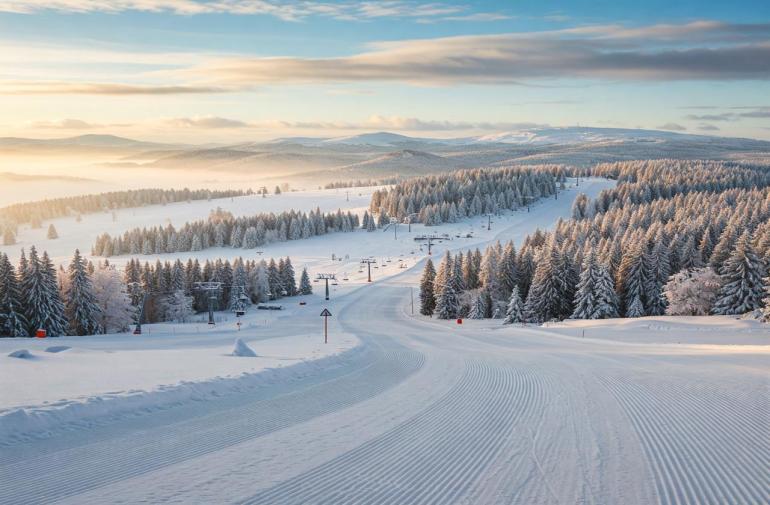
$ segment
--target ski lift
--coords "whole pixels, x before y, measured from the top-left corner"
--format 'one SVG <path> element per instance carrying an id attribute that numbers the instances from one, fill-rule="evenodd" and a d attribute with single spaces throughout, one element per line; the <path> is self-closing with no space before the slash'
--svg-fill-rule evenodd
<path id="1" fill-rule="evenodd" d="M 333 286 L 337 286 L 338 284 L 338 283 L 336 280 L 332 282 L 331 285 Z"/>

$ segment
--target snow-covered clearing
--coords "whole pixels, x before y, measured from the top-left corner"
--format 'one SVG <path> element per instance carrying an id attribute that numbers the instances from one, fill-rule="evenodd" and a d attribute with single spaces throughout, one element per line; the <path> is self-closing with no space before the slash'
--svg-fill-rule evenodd
<path id="1" fill-rule="evenodd" d="M 228 356 L 238 335 L 260 356 L 269 355 L 264 345 L 293 343 L 305 335 L 321 340 L 320 306 L 331 309 L 330 334 L 336 347 L 344 337 L 360 344 L 327 367 L 322 360 L 305 374 L 201 401 L 187 401 L 138 416 L 122 416 L 19 441 L 10 439 L 0 452 L 0 503 L 336 503 L 614 503 L 633 504 L 770 503 L 770 478 L 766 456 L 770 452 L 769 345 L 763 343 L 759 324 L 726 318 L 654 318 L 583 323 L 569 322 L 542 327 L 501 326 L 499 321 L 440 321 L 412 315 L 410 295 L 421 269 L 397 267 L 401 253 L 410 268 L 424 258 L 402 226 L 400 241 L 387 232 L 340 234 L 267 246 L 264 256 L 291 255 L 297 266 L 308 264 L 313 274 L 325 270 L 349 273 L 349 281 L 340 280 L 327 304 L 318 283 L 307 307 L 289 298 L 281 302 L 290 307 L 276 319 L 235 332 L 232 318 L 209 333 L 158 331 L 137 337 L 120 336 L 50 339 L 40 345 L 64 344 L 74 347 L 39 361 L 0 356 L 0 371 L 11 360 L 24 367 L 78 357 L 77 347 L 116 354 L 142 352 L 207 353 L 205 367 L 250 365 L 254 359 Z M 433 253 L 481 245 L 495 238 L 520 240 L 528 233 L 568 215 L 574 190 L 570 194 L 498 219 L 487 232 L 480 219 L 433 229 L 454 237 Z M 373 255 L 382 259 L 370 286 L 358 269 L 358 258 Z M 42 353 L 27 339 L 0 343 L 2 351 L 28 347 L 36 356 Z M 608 182 L 593 181 L 579 189 L 593 195 Z M 473 228 L 473 239 L 457 239 L 456 232 Z M 332 263 L 331 252 L 351 258 Z M 226 250 L 203 251 L 215 257 Z M 238 375 L 239 369 L 214 373 Z M 17 386 L 33 390 L 34 382 Z"/>

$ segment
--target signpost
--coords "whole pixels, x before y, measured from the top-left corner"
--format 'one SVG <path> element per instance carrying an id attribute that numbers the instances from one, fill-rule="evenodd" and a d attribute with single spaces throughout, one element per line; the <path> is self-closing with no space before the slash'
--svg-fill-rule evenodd
<path id="1" fill-rule="evenodd" d="M 328 343 L 328 317 L 332 316 L 328 309 L 324 308 L 324 309 L 319 316 L 324 317 L 324 344 Z"/>

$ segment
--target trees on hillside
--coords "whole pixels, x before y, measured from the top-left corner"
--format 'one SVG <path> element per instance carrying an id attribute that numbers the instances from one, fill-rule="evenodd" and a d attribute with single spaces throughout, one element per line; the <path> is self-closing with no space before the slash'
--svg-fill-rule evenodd
<path id="1" fill-rule="evenodd" d="M 436 272 L 433 263 L 429 257 L 426 262 L 420 284 L 420 290 L 419 294 L 420 302 L 420 314 L 427 316 L 432 316 L 436 306 L 436 301 L 434 289 L 434 284 L 436 276 Z"/>
<path id="2" fill-rule="evenodd" d="M 90 275 L 86 262 L 77 249 L 68 268 L 68 285 L 65 295 L 65 312 L 69 325 L 69 335 L 88 335 L 102 333 L 103 329 L 98 324 L 101 317 L 101 309 L 97 303 Z"/>
<path id="3" fill-rule="evenodd" d="M 751 234 L 747 231 L 740 236 L 733 251 L 722 267 L 721 274 L 722 286 L 717 296 L 712 313 L 727 315 L 734 314 L 742 314 L 762 307 L 764 265 L 753 248 Z"/>

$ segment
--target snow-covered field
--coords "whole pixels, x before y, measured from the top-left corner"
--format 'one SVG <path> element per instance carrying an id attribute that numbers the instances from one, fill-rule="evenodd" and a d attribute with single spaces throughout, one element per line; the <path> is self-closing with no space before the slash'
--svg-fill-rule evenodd
<path id="1" fill-rule="evenodd" d="M 0 373 L 27 366 L 25 378 L 14 385 L 13 402 L 3 395 L 1 408 L 33 404 L 38 408 L 56 408 L 50 403 L 135 389 L 184 392 L 173 384 L 182 379 L 200 384 L 199 394 L 156 408 L 71 424 L 64 429 L 19 439 L 6 438 L 0 454 L 0 503 L 387 503 L 770 503 L 770 397 L 770 338 L 765 325 L 727 318 L 650 318 L 593 322 L 570 321 L 543 327 L 500 326 L 499 321 L 440 321 L 412 315 L 411 296 L 425 255 L 402 226 L 397 241 L 390 232 L 340 234 L 266 246 L 264 256 L 291 256 L 297 266 L 349 275 L 335 286 L 330 303 L 323 302 L 321 284 L 304 308 L 287 298 L 287 311 L 266 321 L 255 311 L 239 334 L 230 319 L 215 329 L 158 325 L 141 337 L 122 336 L 0 341 Z M 496 220 L 488 232 L 480 219 L 434 229 L 454 237 L 433 252 L 483 245 L 494 238 L 521 240 L 526 234 L 569 214 L 574 191 Z M 331 355 L 321 360 L 283 367 L 300 372 L 261 380 L 257 370 L 277 365 L 282 356 L 291 362 Z M 77 379 L 80 359 L 97 369 L 89 372 L 116 381 L 103 387 Z M 263 358 L 225 357 L 239 335 Z M 372 285 L 358 269 L 358 259 L 372 254 L 380 259 Z M 321 343 L 320 307 L 331 309 L 329 350 Z M 7 351 L 28 347 L 39 361 L 6 357 Z M 593 196 L 610 182 L 591 181 L 579 189 Z M 74 348 L 48 357 L 42 346 L 68 344 Z M 211 249 L 198 254 L 237 256 L 244 251 Z M 256 384 L 237 386 L 242 372 L 251 372 Z M 135 366 L 148 371 L 145 377 L 126 379 Z M 332 263 L 331 252 L 344 258 Z M 456 238 L 470 230 L 473 238 Z"/>

